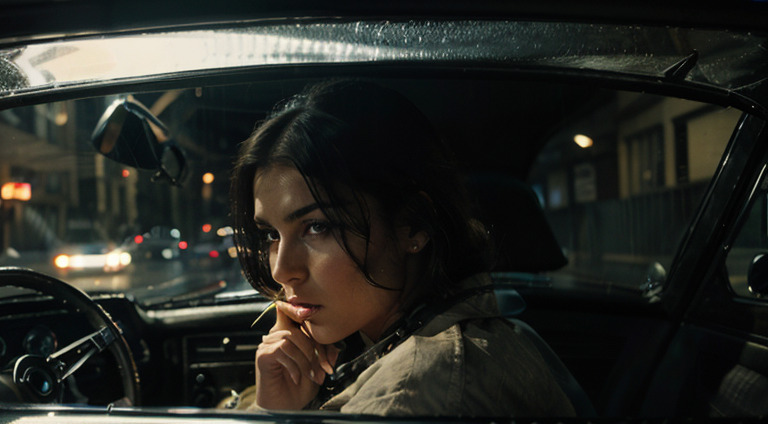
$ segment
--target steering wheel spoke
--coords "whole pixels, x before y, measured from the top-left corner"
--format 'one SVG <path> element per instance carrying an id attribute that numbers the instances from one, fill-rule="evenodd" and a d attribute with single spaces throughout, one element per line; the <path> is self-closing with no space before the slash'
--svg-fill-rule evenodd
<path id="1" fill-rule="evenodd" d="M 91 356 L 104 350 L 116 339 L 113 333 L 106 327 L 102 328 L 78 340 L 50 355 L 46 360 L 51 367 L 59 382 L 64 380 L 82 366 Z"/>

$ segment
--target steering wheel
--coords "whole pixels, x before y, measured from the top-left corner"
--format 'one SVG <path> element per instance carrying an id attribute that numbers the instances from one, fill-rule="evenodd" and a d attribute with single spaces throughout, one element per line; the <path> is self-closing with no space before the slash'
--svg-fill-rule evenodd
<path id="1" fill-rule="evenodd" d="M 0 269 L 0 287 L 9 286 L 33 290 L 52 297 L 70 309 L 85 315 L 91 327 L 89 333 L 78 340 L 47 356 L 27 354 L 17 359 L 12 369 L 12 379 L 7 376 L 0 383 L 10 384 L 22 401 L 36 403 L 61 403 L 63 395 L 62 382 L 76 371 L 91 356 L 107 349 L 116 359 L 124 396 L 118 403 L 137 406 L 139 389 L 139 379 L 138 372 L 129 347 L 120 330 L 103 308 L 82 291 L 55 278 L 24 268 L 7 267 Z"/>

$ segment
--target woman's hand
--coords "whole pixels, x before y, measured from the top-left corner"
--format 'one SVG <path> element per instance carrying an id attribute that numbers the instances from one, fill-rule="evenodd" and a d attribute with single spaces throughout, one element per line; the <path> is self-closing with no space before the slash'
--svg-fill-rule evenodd
<path id="1" fill-rule="evenodd" d="M 338 356 L 338 350 L 333 346 L 327 346 L 316 343 L 305 329 L 301 320 L 291 315 L 291 308 L 279 300 L 276 304 L 276 324 L 263 339 L 256 353 L 256 403 L 260 408 L 292 410 L 302 409 L 316 396 L 326 374 L 333 374 L 333 366 Z"/>

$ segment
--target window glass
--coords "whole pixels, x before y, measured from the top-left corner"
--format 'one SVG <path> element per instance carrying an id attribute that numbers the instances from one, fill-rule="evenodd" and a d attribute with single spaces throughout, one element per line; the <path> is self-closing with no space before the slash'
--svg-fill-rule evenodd
<path id="1" fill-rule="evenodd" d="M 135 168 L 115 162 L 98 153 L 90 141 L 100 117 L 116 97 L 100 97 L 10 109 L 0 114 L 0 152 L 0 184 L 4 188 L 0 205 L 0 266 L 21 266 L 55 276 L 89 293 L 122 293 L 151 308 L 181 302 L 212 302 L 222 297 L 257 296 L 242 276 L 232 242 L 232 232 L 228 225 L 228 174 L 237 144 L 246 138 L 258 115 L 247 115 L 241 123 L 227 122 L 222 126 L 234 130 L 232 134 L 223 133 L 212 125 L 221 116 L 200 112 L 194 89 L 186 90 L 136 94 L 135 99 L 153 108 L 171 127 L 173 142 L 182 146 L 189 170 L 179 187 L 157 178 L 155 170 Z M 212 103 L 226 99 L 209 99 Z"/>
<path id="2" fill-rule="evenodd" d="M 714 172 L 740 115 L 738 110 L 660 96 L 595 89 L 584 86 L 525 81 L 437 80 L 391 80 L 383 81 L 409 96 L 425 112 L 455 154 L 474 200 L 481 204 L 477 213 L 499 246 L 494 270 L 497 282 L 515 285 L 581 287 L 615 295 L 625 292 L 634 295 L 647 288 L 649 275 L 659 284 Z M 195 88 L 132 94 L 167 125 L 173 142 L 183 150 L 188 169 L 178 187 L 169 183 L 152 170 L 136 169 L 111 160 L 97 153 L 91 143 L 91 133 L 116 96 L 99 97 L 11 109 L 0 113 L 0 148 L 0 179 L 4 192 L 0 232 L 0 265 L 23 266 L 57 276 L 89 292 L 123 292 L 145 305 L 165 306 L 181 300 L 198 302 L 256 294 L 243 278 L 233 249 L 228 207 L 229 175 L 238 146 L 276 103 L 301 90 L 308 81 L 300 80 Z"/>
<path id="3" fill-rule="evenodd" d="M 691 101 L 645 94 L 620 92 L 611 94 L 604 102 L 568 123 L 554 133 L 540 155 L 530 174 L 530 182 L 536 189 L 548 220 L 568 260 L 568 265 L 550 274 L 551 284 L 588 287 L 618 293 L 625 289 L 631 292 L 661 287 L 679 243 L 697 208 L 741 114 L 739 110 L 716 107 Z"/>

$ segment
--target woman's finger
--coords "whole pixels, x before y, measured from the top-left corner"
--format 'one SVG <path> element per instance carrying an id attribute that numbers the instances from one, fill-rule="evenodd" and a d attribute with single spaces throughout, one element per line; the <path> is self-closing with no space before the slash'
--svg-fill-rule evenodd
<path id="1" fill-rule="evenodd" d="M 282 341 L 270 343 L 262 343 L 259 347 L 256 354 L 257 368 L 270 373 L 268 370 L 273 369 L 277 372 L 287 372 L 292 381 L 297 385 L 299 384 L 301 372 L 298 365 L 282 350 Z"/>
<path id="2" fill-rule="evenodd" d="M 295 384 L 299 385 L 302 376 L 316 382 L 318 381 L 318 373 L 310 359 L 306 357 L 303 351 L 296 346 L 290 338 L 284 338 L 284 339 L 274 342 L 266 346 L 261 351 L 266 353 L 260 358 L 263 360 L 273 359 L 283 366 L 288 373 Z"/>
<path id="3" fill-rule="evenodd" d="M 325 371 L 320 364 L 315 354 L 314 343 L 310 338 L 297 329 L 289 331 L 283 331 L 265 336 L 264 342 L 276 344 L 299 368 L 302 375 L 306 376 L 311 380 L 318 384 L 322 384 Z M 285 336 L 280 338 L 277 336 Z"/>
<path id="4" fill-rule="evenodd" d="M 282 301 L 275 301 L 277 313 L 277 319 L 276 323 L 285 325 L 286 326 L 289 324 L 298 325 L 303 323 L 303 319 L 295 315 L 294 311 L 292 306 L 286 302 Z"/>
<path id="5" fill-rule="evenodd" d="M 303 375 L 309 376 L 314 382 L 315 378 L 315 374 L 312 362 L 312 356 L 308 357 L 305 352 L 301 349 L 290 339 L 286 339 L 281 345 L 281 350 L 295 362 L 299 367 Z"/>
<path id="6" fill-rule="evenodd" d="M 321 355 L 316 347 L 320 346 L 312 338 L 304 323 L 292 314 L 293 310 L 290 305 L 284 302 L 276 301 L 276 324 L 262 340 L 266 343 L 278 343 L 285 339 L 290 340 L 293 346 L 285 346 L 286 352 L 299 366 L 303 374 L 308 375 L 311 380 L 318 384 L 322 384 L 325 373 L 332 374 L 332 369 L 325 355 L 325 350 L 321 348 Z M 298 354 L 303 354 L 304 358 L 300 358 Z"/>
<path id="7" fill-rule="evenodd" d="M 301 377 L 301 372 L 297 364 L 290 358 L 286 356 L 277 356 L 276 360 L 288 373 L 291 379 L 295 385 L 299 385 Z"/>
<path id="8" fill-rule="evenodd" d="M 291 336 L 292 332 L 289 330 L 274 330 L 267 334 L 262 337 L 262 343 L 274 343 Z"/>
<path id="9" fill-rule="evenodd" d="M 292 334 L 291 340 L 303 351 L 307 358 L 311 361 L 316 358 L 315 351 L 315 343 L 308 331 L 306 331 L 303 322 L 295 322 L 289 315 L 291 308 L 284 302 L 277 302 L 277 315 L 280 320 L 280 325 L 286 325 Z"/>

